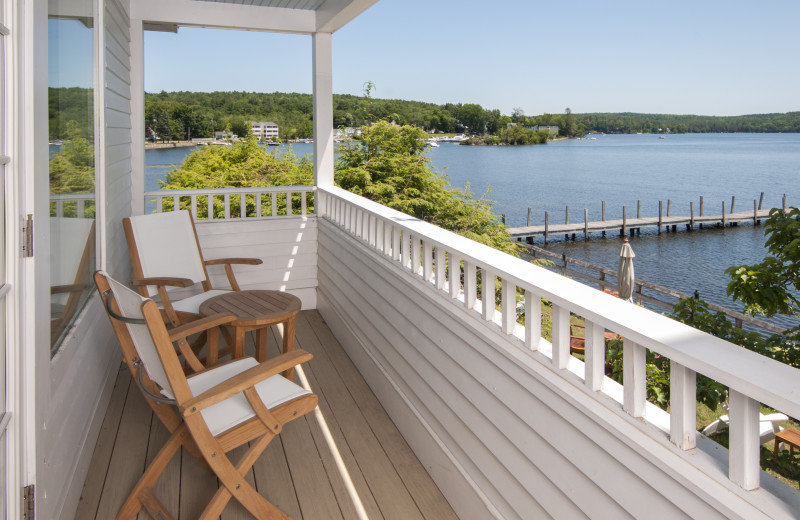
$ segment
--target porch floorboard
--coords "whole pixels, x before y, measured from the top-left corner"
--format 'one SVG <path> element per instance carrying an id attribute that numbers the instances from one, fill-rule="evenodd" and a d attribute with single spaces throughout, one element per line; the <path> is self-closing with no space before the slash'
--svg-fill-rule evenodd
<path id="1" fill-rule="evenodd" d="M 312 390 L 319 396 L 319 407 L 358 496 L 370 519 L 457 519 L 456 515 L 407 444 L 317 311 L 303 311 L 297 316 L 296 346 L 312 353 L 315 358 L 303 367 Z M 268 500 L 296 520 L 343 519 L 357 518 L 355 507 L 315 412 L 313 412 L 288 424 L 260 458 L 247 477 Z M 113 518 L 148 463 L 168 438 L 168 433 L 147 406 L 124 365 L 119 373 L 92 460 L 76 515 L 77 520 Z M 198 516 L 218 486 L 217 479 L 189 454 L 182 450 L 172 460 L 154 488 L 154 492 L 175 518 L 189 520 Z M 253 518 L 233 499 L 222 514 L 222 520 Z M 272 356 L 281 342 L 282 329 L 272 327 L 268 338 Z M 144 510 L 139 513 L 139 519 L 151 519 Z M 249 337 L 249 350 L 254 347 Z"/>

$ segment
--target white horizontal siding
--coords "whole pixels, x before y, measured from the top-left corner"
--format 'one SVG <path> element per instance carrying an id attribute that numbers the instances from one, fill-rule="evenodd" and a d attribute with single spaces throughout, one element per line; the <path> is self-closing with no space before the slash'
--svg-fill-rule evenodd
<path id="1" fill-rule="evenodd" d="M 283 290 L 296 295 L 302 300 L 303 309 L 316 309 L 317 265 L 317 220 L 315 216 L 246 221 L 196 222 L 196 229 L 205 260 L 229 257 L 259 258 L 264 262 L 258 266 L 240 265 L 234 266 L 234 272 L 241 289 L 258 289 Z M 228 288 L 229 284 L 222 266 L 212 266 L 207 269 L 214 288 Z"/>
<path id="2" fill-rule="evenodd" d="M 608 406 L 607 397 L 587 391 L 578 380 L 574 384 L 524 351 L 480 318 L 466 313 L 459 302 L 441 298 L 435 291 L 327 221 L 319 219 L 319 309 L 419 457 L 462 518 L 484 518 L 490 515 L 505 518 L 627 518 L 753 518 L 760 514 L 720 469 L 712 477 L 697 468 L 701 453 L 685 453 L 672 446 L 656 428 L 628 416 L 619 408 Z"/>

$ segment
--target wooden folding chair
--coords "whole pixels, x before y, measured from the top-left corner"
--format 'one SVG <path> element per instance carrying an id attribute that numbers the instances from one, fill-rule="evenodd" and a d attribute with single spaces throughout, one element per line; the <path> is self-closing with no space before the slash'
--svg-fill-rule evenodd
<path id="1" fill-rule="evenodd" d="M 172 518 L 151 490 L 169 462 L 182 446 L 202 461 L 215 473 L 221 485 L 199 518 L 204 520 L 218 517 L 232 496 L 258 519 L 289 519 L 286 515 L 261 496 L 244 477 L 273 438 L 280 433 L 286 423 L 313 410 L 317 404 L 317 396 L 282 377 L 279 373 L 313 358 L 308 352 L 296 350 L 260 364 L 252 357 L 243 357 L 212 368 L 204 368 L 189 347 L 186 337 L 206 329 L 211 337 L 216 337 L 215 328 L 234 319 L 229 315 L 210 316 L 168 331 L 157 305 L 109 277 L 105 272 L 97 271 L 95 281 L 123 350 L 123 357 L 149 404 L 171 432 L 171 436 L 149 465 L 116 516 L 118 520 L 132 518 L 144 507 L 153 518 L 166 520 Z M 251 442 L 247 451 L 235 465 L 228 457 L 227 452 Z M 174 343 L 196 373 L 187 377 L 179 360 Z"/>
<path id="2" fill-rule="evenodd" d="M 206 267 L 212 265 L 223 265 L 232 291 L 239 291 L 239 286 L 232 268 L 234 264 L 259 265 L 263 261 L 255 258 L 231 258 L 204 260 L 191 213 L 185 210 L 129 217 L 122 220 L 135 279 L 131 283 L 137 287 L 142 296 L 151 297 L 157 294 L 166 320 L 176 325 L 197 319 L 200 305 L 207 299 L 230 291 L 213 289 Z M 173 302 L 170 295 L 177 288 L 190 287 L 199 283 L 202 288 L 202 292 Z"/>

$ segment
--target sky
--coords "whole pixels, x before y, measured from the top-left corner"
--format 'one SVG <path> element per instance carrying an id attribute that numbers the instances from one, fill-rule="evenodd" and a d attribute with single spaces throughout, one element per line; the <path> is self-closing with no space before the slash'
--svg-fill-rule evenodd
<path id="1" fill-rule="evenodd" d="M 366 81 L 375 83 L 374 97 L 445 103 L 473 103 L 508 114 L 519 107 L 528 115 L 563 112 L 568 106 L 575 113 L 604 112 L 629 112 L 716 115 L 721 116 L 761 113 L 800 111 L 800 30 L 800 4 L 797 0 L 727 1 L 709 0 L 631 1 L 449 0 L 381 0 L 333 36 L 333 92 L 361 95 Z M 145 91 L 150 92 L 185 90 L 192 91 L 311 92 L 311 36 L 203 29 L 181 28 L 178 34 L 146 32 L 145 37 Z"/>

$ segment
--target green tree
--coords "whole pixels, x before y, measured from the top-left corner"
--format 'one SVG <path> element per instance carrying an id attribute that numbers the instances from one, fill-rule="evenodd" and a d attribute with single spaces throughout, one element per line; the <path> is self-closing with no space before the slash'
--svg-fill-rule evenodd
<path id="1" fill-rule="evenodd" d="M 63 142 L 60 151 L 51 157 L 49 165 L 49 173 L 50 193 L 56 194 L 69 193 L 90 193 L 94 191 L 95 163 L 94 146 L 85 135 L 85 129 L 79 122 L 72 120 L 66 123 L 66 137 Z"/>
<path id="2" fill-rule="evenodd" d="M 770 210 L 770 217 L 765 223 L 766 247 L 769 253 L 762 262 L 752 265 L 732 266 L 725 271 L 731 278 L 727 291 L 729 296 L 744 303 L 746 312 L 753 314 L 761 314 L 769 317 L 780 313 L 800 318 L 800 300 L 797 295 L 800 290 L 800 209 L 794 207 L 785 212 L 777 207 Z"/>
<path id="3" fill-rule="evenodd" d="M 493 213 L 491 203 L 484 198 L 474 199 L 467 184 L 462 190 L 449 186 L 447 177 L 436 174 L 431 168 L 430 159 L 424 153 L 427 148 L 425 132 L 419 128 L 408 126 L 398 126 L 383 122 L 379 122 L 364 130 L 354 143 L 347 143 L 340 149 L 335 171 L 335 181 L 342 188 L 407 214 L 434 224 L 495 248 L 514 254 L 518 253 L 518 246 L 510 240 L 505 227 Z"/>
<path id="4" fill-rule="evenodd" d="M 568 137 L 574 137 L 577 131 L 576 128 L 575 118 L 570 108 L 565 108 L 564 122 L 562 127 L 560 130 L 562 134 Z"/>
<path id="5" fill-rule="evenodd" d="M 484 133 L 487 119 L 486 112 L 479 104 L 465 104 L 458 109 L 458 120 L 467 127 L 470 133 L 475 134 L 480 134 Z"/>

